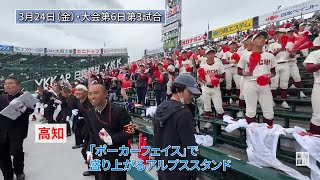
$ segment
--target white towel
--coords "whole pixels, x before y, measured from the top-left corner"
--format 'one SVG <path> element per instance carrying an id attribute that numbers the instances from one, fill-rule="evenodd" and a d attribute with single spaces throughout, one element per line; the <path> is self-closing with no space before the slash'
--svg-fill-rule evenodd
<path id="1" fill-rule="evenodd" d="M 280 134 L 285 134 L 284 128 L 278 124 L 274 124 L 272 128 L 268 128 L 268 125 L 264 123 L 258 124 L 260 123 L 250 123 L 246 129 L 247 141 L 247 153 L 249 162 L 255 165 L 263 167 L 272 167 L 276 169 L 284 171 L 287 174 L 293 177 L 298 179 L 309 180 L 310 178 L 302 175 L 297 171 L 285 165 L 280 161 L 276 157 L 276 153 L 278 141 Z"/>
<path id="2" fill-rule="evenodd" d="M 154 117 L 157 107 L 156 106 L 152 106 L 146 109 L 146 116 Z"/>
<path id="3" fill-rule="evenodd" d="M 311 170 L 311 179 L 314 180 L 319 180 L 320 178 L 320 170 L 318 166 L 316 165 L 317 161 L 320 161 L 320 137 L 319 135 L 315 136 L 311 136 L 305 135 L 307 136 L 302 136 L 298 133 L 305 132 L 306 132 L 306 130 L 302 128 L 296 126 L 293 128 L 289 128 L 285 131 L 292 133 L 292 134 L 296 140 L 296 151 L 299 152 L 309 152 L 309 164 L 308 166 Z"/>
<path id="4" fill-rule="evenodd" d="M 225 131 L 229 133 L 232 132 L 237 129 L 241 127 L 246 128 L 248 125 L 247 121 L 245 120 L 247 119 L 240 119 L 236 121 L 230 116 L 226 115 L 223 116 L 223 121 L 228 123 L 227 128 L 226 126 Z"/>
<path id="5" fill-rule="evenodd" d="M 195 138 L 196 142 L 198 145 L 202 145 L 208 147 L 212 146 L 213 144 L 213 138 L 209 135 L 199 135 L 195 134 Z"/>

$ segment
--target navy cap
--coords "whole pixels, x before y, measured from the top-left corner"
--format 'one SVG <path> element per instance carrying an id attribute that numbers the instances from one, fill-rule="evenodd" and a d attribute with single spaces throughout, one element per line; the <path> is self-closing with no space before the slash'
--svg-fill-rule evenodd
<path id="1" fill-rule="evenodd" d="M 175 79 L 173 83 L 176 84 L 180 84 L 186 86 L 186 87 L 192 94 L 196 95 L 200 95 L 202 93 L 199 90 L 199 88 L 195 78 L 193 76 L 186 74 L 182 74 L 180 75 Z"/>

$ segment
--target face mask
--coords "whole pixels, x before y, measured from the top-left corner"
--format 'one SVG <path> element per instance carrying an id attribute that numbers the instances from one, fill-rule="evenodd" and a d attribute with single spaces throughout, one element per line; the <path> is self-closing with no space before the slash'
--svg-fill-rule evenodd
<path id="1" fill-rule="evenodd" d="M 181 93 L 178 93 L 179 98 L 181 103 L 184 104 L 185 104 L 183 96 L 182 97 Z"/>

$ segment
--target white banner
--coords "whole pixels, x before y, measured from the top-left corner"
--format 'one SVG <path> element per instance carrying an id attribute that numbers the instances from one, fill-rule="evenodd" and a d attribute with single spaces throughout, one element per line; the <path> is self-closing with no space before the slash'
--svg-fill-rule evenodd
<path id="1" fill-rule="evenodd" d="M 14 47 L 14 52 L 19 53 L 39 53 L 43 54 L 44 52 L 44 48 L 26 48 L 18 47 Z"/>
<path id="2" fill-rule="evenodd" d="M 163 27 L 162 30 L 162 34 L 164 34 L 174 30 L 178 29 L 179 27 L 180 22 L 178 22 L 180 21 L 176 22 L 167 26 Z"/>
<path id="3" fill-rule="evenodd" d="M 71 49 L 50 49 L 48 47 L 46 53 L 49 54 L 73 54 L 73 51 L 75 50 Z"/>
<path id="4" fill-rule="evenodd" d="M 176 13 L 178 14 L 173 15 L 170 17 L 166 18 L 165 23 L 164 27 L 165 26 L 169 26 L 168 25 L 180 20 L 181 18 L 181 17 L 180 13 Z"/>
<path id="5" fill-rule="evenodd" d="M 162 47 L 160 48 L 154 49 L 150 49 L 148 50 L 147 48 L 146 53 L 147 56 L 156 54 L 163 53 L 164 52 Z"/>
<path id="6" fill-rule="evenodd" d="M 110 48 L 106 49 L 103 49 L 103 54 L 106 55 L 110 55 L 123 54 L 127 54 L 127 48 Z"/>
<path id="7" fill-rule="evenodd" d="M 67 82 L 69 82 L 71 79 L 71 75 L 70 73 L 66 73 L 66 74 L 57 75 L 57 76 L 48 77 L 36 80 L 35 79 L 35 84 L 38 86 L 48 87 L 49 85 L 54 84 L 52 83 L 58 80 L 61 80 Z"/>
<path id="8" fill-rule="evenodd" d="M 81 55 L 82 54 L 87 55 L 88 54 L 97 55 L 101 54 L 101 49 L 76 49 L 76 54 L 80 54 Z"/>
<path id="9" fill-rule="evenodd" d="M 170 39 L 177 37 L 180 35 L 180 29 L 176 29 L 176 30 L 170 32 L 165 35 L 162 35 L 161 40 L 163 42 Z"/>
<path id="10" fill-rule="evenodd" d="M 97 74 L 100 72 L 100 68 L 101 66 L 99 65 L 95 65 L 97 66 L 94 66 L 84 69 L 77 71 L 74 73 L 74 80 L 77 80 L 83 78 L 87 78 L 88 73 L 92 73 Z"/>
<path id="11" fill-rule="evenodd" d="M 187 46 L 191 44 L 197 44 L 201 42 L 203 42 L 207 39 L 207 35 L 205 34 L 201 34 L 203 35 L 199 35 L 191 38 L 186 39 L 181 41 L 181 46 Z"/>
<path id="12" fill-rule="evenodd" d="M 259 26 L 272 23 L 283 20 L 295 17 L 314 12 L 320 10 L 320 0 L 312 0 L 310 1 L 298 4 L 297 5 L 281 9 L 277 11 L 259 16 Z"/>
<path id="13" fill-rule="evenodd" d="M 110 61 L 108 61 L 108 62 L 104 64 L 104 70 L 112 70 L 118 68 L 122 65 L 122 60 L 121 58 L 117 58 L 117 59 Z"/>

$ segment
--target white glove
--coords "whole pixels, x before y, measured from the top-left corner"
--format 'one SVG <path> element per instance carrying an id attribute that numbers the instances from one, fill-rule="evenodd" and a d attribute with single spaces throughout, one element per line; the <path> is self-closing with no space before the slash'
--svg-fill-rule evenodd
<path id="1" fill-rule="evenodd" d="M 73 109 L 72 112 L 73 115 L 76 116 L 78 115 L 79 111 L 78 109 Z"/>
<path id="2" fill-rule="evenodd" d="M 47 108 L 48 106 L 49 105 L 45 104 L 44 103 L 43 108 Z"/>
<path id="3" fill-rule="evenodd" d="M 59 100 L 57 99 L 56 99 L 55 98 L 54 103 L 61 104 L 63 103 Z"/>
<path id="4" fill-rule="evenodd" d="M 92 159 L 93 161 L 93 154 L 89 151 L 86 152 L 87 157 L 87 161 L 89 164 Z"/>
<path id="5" fill-rule="evenodd" d="M 23 105 L 24 106 L 19 107 L 21 108 L 20 111 L 22 113 L 24 113 L 26 111 L 27 107 Z"/>
<path id="6" fill-rule="evenodd" d="M 112 138 L 111 137 L 104 128 L 102 128 L 99 133 L 99 135 L 100 139 L 106 143 L 108 145 L 113 145 Z"/>
<path id="7" fill-rule="evenodd" d="M 70 117 L 68 115 L 66 118 L 67 123 L 68 122 L 70 121 Z"/>

